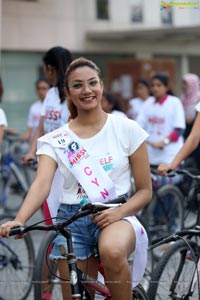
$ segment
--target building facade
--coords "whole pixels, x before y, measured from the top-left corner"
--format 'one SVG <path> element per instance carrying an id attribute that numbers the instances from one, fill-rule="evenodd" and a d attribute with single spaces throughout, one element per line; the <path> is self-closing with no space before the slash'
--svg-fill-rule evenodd
<path id="1" fill-rule="evenodd" d="M 83 55 L 95 60 L 102 69 L 105 82 L 107 83 L 107 65 L 112 61 L 137 59 L 141 61 L 159 59 L 174 59 L 176 66 L 175 72 L 176 90 L 178 95 L 180 91 L 181 76 L 189 71 L 200 75 L 200 7 L 190 7 L 190 0 L 187 7 L 182 7 L 178 4 L 184 1 L 136 0 L 0 0 L 0 10 L 1 16 L 0 21 L 1 67 L 0 73 L 4 84 L 3 106 L 6 111 L 10 125 L 18 128 L 22 132 L 26 124 L 28 108 L 35 99 L 34 83 L 41 74 L 42 66 L 42 57 L 45 51 L 54 46 L 60 45 L 69 49 L 75 57 Z"/>

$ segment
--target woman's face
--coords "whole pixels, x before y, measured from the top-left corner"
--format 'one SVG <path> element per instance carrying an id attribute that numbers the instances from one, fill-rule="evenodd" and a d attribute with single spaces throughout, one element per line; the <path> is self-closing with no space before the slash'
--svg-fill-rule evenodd
<path id="1" fill-rule="evenodd" d="M 149 90 L 144 84 L 140 83 L 137 84 L 136 92 L 138 97 L 144 99 L 146 99 L 149 95 Z"/>
<path id="2" fill-rule="evenodd" d="M 50 83 L 50 84 L 55 85 L 57 84 L 57 71 L 52 66 L 48 65 L 43 65 L 43 69 L 45 76 Z"/>
<path id="3" fill-rule="evenodd" d="M 96 108 L 101 105 L 101 102 L 103 90 L 103 84 L 100 79 L 96 71 L 90 68 L 90 67 L 85 66 L 83 67 L 79 67 L 70 73 L 68 81 L 68 89 L 67 96 L 74 104 L 77 108 L 78 111 L 83 110 L 91 110 Z"/>
<path id="4" fill-rule="evenodd" d="M 50 87 L 48 83 L 44 81 L 40 81 L 40 83 L 39 81 L 36 87 L 37 93 L 37 94 L 39 98 L 39 99 L 44 100 L 47 93 Z"/>
<path id="5" fill-rule="evenodd" d="M 169 87 L 167 87 L 158 79 L 153 79 L 152 82 L 151 89 L 154 97 L 158 99 L 160 99 L 166 95 L 168 88 Z"/>

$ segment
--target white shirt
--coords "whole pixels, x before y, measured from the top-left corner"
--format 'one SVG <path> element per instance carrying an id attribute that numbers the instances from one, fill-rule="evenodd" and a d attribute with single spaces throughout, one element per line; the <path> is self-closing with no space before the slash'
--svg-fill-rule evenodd
<path id="1" fill-rule="evenodd" d="M 131 188 L 131 168 L 129 162 L 129 156 L 135 152 L 141 144 L 145 141 L 148 136 L 146 132 L 134 121 L 127 118 L 112 115 L 108 113 L 108 117 L 106 122 L 102 129 L 93 137 L 86 139 L 80 139 L 77 135 L 76 138 L 77 142 L 79 143 L 89 152 L 90 156 L 100 164 L 111 179 L 115 185 L 116 193 L 118 196 L 130 192 Z M 74 204 L 80 204 L 81 199 L 85 197 L 85 192 L 82 186 L 78 183 L 76 179 L 56 154 L 55 149 L 47 143 L 43 143 L 37 152 L 37 155 L 44 154 L 51 156 L 58 164 L 58 168 L 64 177 L 64 186 L 59 200 L 61 203 Z M 45 136 L 50 138 L 52 135 L 56 136 L 56 131 Z M 68 123 L 64 126 L 69 130 Z"/>
<path id="2" fill-rule="evenodd" d="M 27 126 L 30 128 L 32 128 L 32 137 L 34 136 L 40 121 L 42 106 L 43 104 L 41 100 L 38 100 L 34 102 L 30 107 L 28 115 Z"/>
<path id="3" fill-rule="evenodd" d="M 123 112 L 118 110 L 114 110 L 110 113 L 113 115 L 121 116 L 127 118 L 127 115 Z"/>
<path id="4" fill-rule="evenodd" d="M 196 105 L 195 107 L 196 111 L 200 112 L 200 100 Z"/>
<path id="5" fill-rule="evenodd" d="M 138 97 L 134 98 L 130 100 L 130 108 L 129 113 L 132 119 L 136 120 L 136 119 L 141 111 L 142 111 L 143 107 L 145 102 L 152 98 L 151 96 L 149 97 L 145 100 L 142 99 Z"/>
<path id="6" fill-rule="evenodd" d="M 43 103 L 41 115 L 45 117 L 44 124 L 44 129 L 45 133 L 51 132 L 52 131 L 66 124 L 69 116 L 69 111 L 67 105 L 67 100 L 62 103 L 59 96 L 59 92 L 57 87 L 52 87 L 47 93 L 47 94 Z"/>
<path id="7" fill-rule="evenodd" d="M 151 99 L 144 103 L 143 109 L 136 120 L 147 132 L 149 136 L 148 142 L 158 142 L 162 141 L 171 134 L 175 128 L 185 129 L 185 119 L 183 106 L 179 98 L 169 95 L 165 101 L 161 105 L 159 102 L 155 102 L 155 98 Z M 172 160 L 183 144 L 183 137 L 179 136 L 178 140 L 175 142 L 171 142 L 162 149 L 154 148 L 149 144 L 147 144 L 148 148 L 150 163 L 157 165 L 161 163 L 168 163 L 172 161 Z"/>
<path id="8" fill-rule="evenodd" d="M 8 126 L 7 121 L 7 119 L 4 111 L 2 111 L 4 110 L 0 108 L 0 126 L 4 125 L 2 126 Z"/>

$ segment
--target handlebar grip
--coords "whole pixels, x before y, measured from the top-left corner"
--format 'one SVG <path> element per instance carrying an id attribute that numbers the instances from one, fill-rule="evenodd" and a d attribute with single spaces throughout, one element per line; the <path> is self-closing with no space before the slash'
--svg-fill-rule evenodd
<path id="1" fill-rule="evenodd" d="M 25 227 L 23 226 L 18 226 L 20 227 L 15 227 L 10 229 L 9 236 L 20 235 L 18 234 L 23 234 L 24 232 Z"/>

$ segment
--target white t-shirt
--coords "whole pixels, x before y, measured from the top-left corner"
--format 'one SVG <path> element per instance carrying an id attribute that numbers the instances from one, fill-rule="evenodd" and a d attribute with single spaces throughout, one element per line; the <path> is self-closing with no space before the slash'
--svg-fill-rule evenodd
<path id="1" fill-rule="evenodd" d="M 113 115 L 121 116 L 127 118 L 127 115 L 123 112 L 118 110 L 114 110 L 110 113 Z"/>
<path id="2" fill-rule="evenodd" d="M 3 109 L 0 108 L 0 126 L 4 125 L 2 126 L 8 126 L 7 123 L 7 119 L 5 114 L 3 110 Z"/>
<path id="3" fill-rule="evenodd" d="M 132 119 L 136 120 L 136 119 L 141 111 L 142 111 L 143 107 L 145 102 L 152 98 L 151 96 L 146 99 L 147 100 L 142 100 L 141 98 L 137 97 L 130 100 L 130 107 L 129 114 L 130 114 Z"/>
<path id="4" fill-rule="evenodd" d="M 200 100 L 196 105 L 195 107 L 196 111 L 200 112 Z"/>
<path id="5" fill-rule="evenodd" d="M 106 122 L 102 129 L 93 137 L 86 139 L 81 139 L 76 135 L 76 141 L 82 145 L 89 153 L 91 157 L 99 163 L 104 169 L 115 185 L 116 193 L 118 196 L 130 192 L 131 188 L 131 170 L 129 162 L 129 156 L 136 151 L 141 144 L 145 141 L 148 136 L 147 134 L 135 121 L 125 118 L 109 114 Z M 85 197 L 85 192 L 83 188 L 57 155 L 54 148 L 47 143 L 43 143 L 37 152 L 37 155 L 44 154 L 51 156 L 58 164 L 58 169 L 64 176 L 64 186 L 59 200 L 61 203 L 74 204 L 80 204 L 81 199 Z M 49 133 L 46 137 L 55 136 L 56 132 L 55 130 L 53 133 Z M 62 128 L 66 127 L 69 131 L 68 123 Z"/>
<path id="6" fill-rule="evenodd" d="M 59 92 L 57 87 L 52 87 L 47 93 L 47 94 L 43 103 L 41 114 L 41 116 L 45 116 L 44 125 L 44 129 L 45 133 L 48 133 L 66 124 L 69 116 L 69 111 L 67 105 L 67 100 L 62 103 L 61 103 L 59 95 Z"/>
<path id="7" fill-rule="evenodd" d="M 142 127 L 146 130 L 149 135 L 148 142 L 157 142 L 162 141 L 172 133 L 175 128 L 185 129 L 185 119 L 183 106 L 179 98 L 169 95 L 165 101 L 161 105 L 159 102 L 155 102 L 155 98 L 151 99 L 144 103 L 143 109 L 136 120 L 140 125 Z M 154 148 L 149 144 L 147 144 L 150 162 L 152 164 L 157 165 L 161 163 L 167 163 L 171 162 L 174 157 L 179 150 L 182 146 L 184 141 L 182 136 L 180 136 L 176 142 L 171 142 L 162 149 Z"/>
<path id="8" fill-rule="evenodd" d="M 30 128 L 32 128 L 32 137 L 34 136 L 37 128 L 38 127 L 41 115 L 42 106 L 43 104 L 41 100 L 38 100 L 34 102 L 30 107 L 28 115 L 27 126 Z"/>

